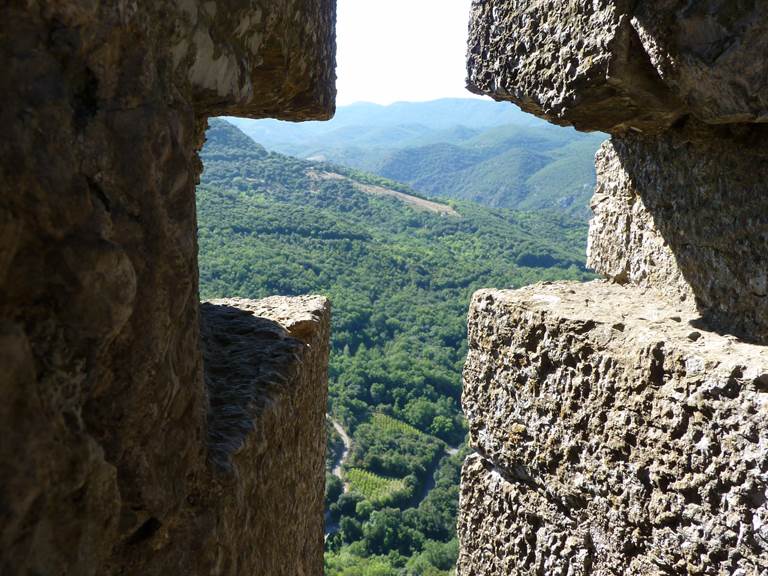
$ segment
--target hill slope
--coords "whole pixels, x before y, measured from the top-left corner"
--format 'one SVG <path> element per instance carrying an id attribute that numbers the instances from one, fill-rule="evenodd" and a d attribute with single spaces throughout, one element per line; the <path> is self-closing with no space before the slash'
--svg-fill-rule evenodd
<path id="1" fill-rule="evenodd" d="M 300 157 L 328 161 L 409 183 L 416 191 L 427 195 L 472 200 L 489 206 L 525 209 L 555 209 L 584 219 L 589 217 L 588 202 L 594 187 L 594 154 L 605 136 L 601 134 L 587 134 L 552 126 L 519 110 L 513 104 L 471 99 L 446 99 L 430 102 L 393 104 L 388 107 L 362 103 L 338 109 L 336 117 L 329 122 L 294 124 L 270 120 L 230 119 L 256 141 L 278 151 Z"/>
<path id="2" fill-rule="evenodd" d="M 237 296 L 256 298 L 272 294 L 321 293 L 330 296 L 334 310 L 329 410 L 350 434 L 354 445 L 349 466 L 353 479 L 377 487 L 376 497 L 341 493 L 338 479 L 329 476 L 328 510 L 338 521 L 339 531 L 328 538 L 327 574 L 361 574 L 373 566 L 383 574 L 400 574 L 431 566 L 434 574 L 447 574 L 456 551 L 454 535 L 461 456 L 446 447 L 462 444 L 466 428 L 460 412 L 461 369 L 466 349 L 465 319 L 470 293 L 482 286 L 517 286 L 540 280 L 588 277 L 583 268 L 586 225 L 554 214 L 536 214 L 490 209 L 467 201 L 420 204 L 407 186 L 368 174 L 268 152 L 224 121 L 212 121 L 202 156 L 205 168 L 197 194 L 202 297 Z M 393 418 L 404 424 L 383 426 Z"/>

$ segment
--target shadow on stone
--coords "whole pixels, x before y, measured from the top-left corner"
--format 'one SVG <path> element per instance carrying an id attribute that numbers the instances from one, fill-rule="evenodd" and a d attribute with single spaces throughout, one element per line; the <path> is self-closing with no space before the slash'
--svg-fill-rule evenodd
<path id="1" fill-rule="evenodd" d="M 700 327 L 737 336 L 747 342 L 768 343 L 768 195 L 765 190 L 768 177 L 768 126 L 708 127 L 691 120 L 679 130 L 654 138 L 632 135 L 613 138 L 598 154 L 598 189 L 593 205 L 595 215 L 590 232 L 590 263 L 596 270 L 621 283 L 629 282 L 655 288 L 666 296 L 696 308 L 702 316 Z"/>
<path id="2" fill-rule="evenodd" d="M 255 316 L 250 312 L 232 306 L 203 303 L 201 307 L 201 318 L 205 379 L 209 402 L 208 413 L 208 437 L 209 459 L 219 471 L 233 472 L 232 458 L 243 446 L 247 438 L 255 429 L 254 420 L 266 407 L 275 402 L 280 394 L 294 383 L 296 368 L 306 345 L 290 335 L 284 327 L 272 320 Z"/>

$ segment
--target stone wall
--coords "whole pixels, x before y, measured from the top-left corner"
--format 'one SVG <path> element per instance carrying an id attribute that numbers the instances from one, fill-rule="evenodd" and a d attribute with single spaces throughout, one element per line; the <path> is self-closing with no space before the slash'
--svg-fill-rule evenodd
<path id="1" fill-rule="evenodd" d="M 707 124 L 761 123 L 768 119 L 767 61 L 753 56 L 768 50 L 768 5 L 758 0 L 711 0 L 693 3 L 682 0 L 592 0 L 473 0 L 468 51 L 468 89 L 518 103 L 523 109 L 559 124 L 618 133 L 631 129 L 659 133 L 671 128 L 680 119 L 691 114 Z"/>
<path id="2" fill-rule="evenodd" d="M 176 560 L 192 573 L 209 573 L 187 557 L 200 541 L 184 540 L 182 527 L 201 510 L 199 503 L 214 483 L 207 447 L 207 405 L 199 331 L 196 228 L 194 189 L 201 167 L 196 152 L 202 144 L 207 117 L 216 114 L 281 117 L 296 120 L 329 118 L 334 108 L 335 0 L 248 0 L 127 2 L 107 1 L 5 2 L 0 20 L 1 124 L 5 131 L 0 146 L 0 376 L 2 439 L 0 443 L 0 561 L 2 574 L 76 574 L 129 573 L 139 554 L 149 557 L 142 573 L 158 573 Z M 211 526 L 224 520 L 215 513 L 206 517 Z M 212 496 L 206 502 L 215 509 L 220 501 Z M 251 525 L 268 519 L 254 515 Z M 316 366 L 317 387 L 323 386 Z"/>
<path id="3" fill-rule="evenodd" d="M 330 306 L 323 297 L 273 297 L 258 301 L 224 300 L 202 305 L 207 390 L 209 394 L 208 440 L 210 456 L 216 468 L 214 491 L 196 507 L 216 522 L 211 533 L 203 535 L 197 554 L 200 574 L 257 574 L 285 576 L 321 574 L 324 544 L 325 420 L 327 397 L 327 370 L 330 336 Z"/>
<path id="4" fill-rule="evenodd" d="M 478 454 L 469 458 L 464 467 L 459 530 L 462 538 L 461 574 L 760 574 L 768 565 L 768 349 L 691 326 L 696 314 L 660 299 L 649 289 L 598 282 L 538 285 L 518 290 L 477 292 L 470 308 L 469 354 L 466 365 L 463 405 L 470 423 L 471 441 Z"/>
<path id="5" fill-rule="evenodd" d="M 686 301 L 699 313 L 710 328 L 736 335 L 746 340 L 768 342 L 768 198 L 765 190 L 768 179 L 768 126 L 711 127 L 689 120 L 676 129 L 654 138 L 633 134 L 613 138 L 604 144 L 597 156 L 598 185 L 591 204 L 594 214 L 589 233 L 588 265 L 614 281 L 652 287 L 673 301 Z"/>
<path id="6" fill-rule="evenodd" d="M 768 388 L 768 291 L 768 186 L 765 171 L 768 100 L 764 60 L 749 55 L 765 49 L 768 7 L 759 2 L 651 0 L 647 2 L 547 0 L 474 0 L 470 30 L 468 78 L 469 89 L 510 101 L 553 122 L 612 134 L 596 157 L 597 176 L 587 262 L 610 283 L 543 285 L 517 291 L 481 291 L 474 296 L 469 317 L 470 350 L 465 370 L 463 401 L 476 454 L 468 458 L 462 474 L 459 575 L 574 574 L 667 574 L 768 575 Z"/>

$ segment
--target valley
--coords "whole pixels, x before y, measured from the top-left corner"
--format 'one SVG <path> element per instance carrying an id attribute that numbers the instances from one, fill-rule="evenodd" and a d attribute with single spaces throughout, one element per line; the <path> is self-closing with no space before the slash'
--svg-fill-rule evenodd
<path id="1" fill-rule="evenodd" d="M 428 198 L 407 184 L 347 166 L 292 157 L 265 149 L 225 120 L 211 120 L 202 157 L 205 167 L 197 193 L 200 288 L 203 299 L 221 296 L 256 298 L 272 294 L 292 295 L 318 293 L 330 297 L 333 309 L 332 345 L 329 372 L 328 432 L 326 574 L 330 576 L 387 575 L 449 575 L 458 551 L 455 533 L 460 468 L 465 455 L 466 424 L 460 409 L 461 371 L 466 353 L 466 310 L 472 292 L 484 286 L 520 286 L 541 281 L 592 278 L 584 266 L 586 225 L 583 220 L 552 211 L 522 211 L 490 207 L 460 199 Z"/>
<path id="2" fill-rule="evenodd" d="M 587 134 L 554 126 L 522 112 L 511 104 L 480 100 L 444 99 L 431 102 L 413 103 L 405 102 L 384 106 L 363 103 L 340 108 L 332 121 L 288 124 L 273 120 L 251 120 L 235 118 L 228 119 L 257 142 L 274 151 L 320 162 L 328 162 L 371 173 L 407 184 L 416 192 L 426 196 L 470 200 L 487 206 L 531 210 L 550 209 L 586 220 L 589 216 L 588 202 L 594 188 L 594 154 L 606 136 L 600 133 Z"/>

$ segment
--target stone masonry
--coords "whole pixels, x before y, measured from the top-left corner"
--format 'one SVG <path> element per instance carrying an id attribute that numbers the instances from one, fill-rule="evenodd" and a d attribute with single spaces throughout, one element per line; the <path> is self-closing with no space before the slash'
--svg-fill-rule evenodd
<path id="1" fill-rule="evenodd" d="M 213 344 L 206 342 L 205 378 L 200 329 L 194 188 L 202 166 L 198 157 L 208 116 L 224 114 L 299 120 L 329 118 L 334 111 L 335 0 L 158 0 L 151 2 L 116 0 L 7 1 L 0 8 L 0 121 L 5 133 L 0 145 L 0 519 L 0 574 L 317 574 L 321 570 L 322 534 L 318 500 L 322 498 L 321 456 L 328 310 L 320 301 L 297 301 L 288 317 L 313 315 L 314 328 L 304 335 L 283 334 L 277 326 L 224 309 L 204 333 L 215 335 L 228 320 L 253 332 L 252 345 L 276 350 L 287 364 L 274 366 L 276 405 L 268 408 L 242 407 L 243 397 L 222 395 L 219 384 L 230 376 L 211 373 Z M 235 443 L 222 419 L 231 399 L 241 438 Z M 295 546 L 276 570 L 275 544 Z M 257 386 L 261 375 L 248 385 L 249 366 L 237 366 L 243 387 Z M 302 400 L 292 394 L 300 389 L 313 396 Z M 278 498 L 294 504 L 276 509 Z M 238 351 L 246 364 L 252 361 L 245 350 Z M 288 461 L 298 451 L 305 457 Z"/>
<path id="2" fill-rule="evenodd" d="M 464 408 L 470 423 L 471 441 L 477 453 L 465 463 L 461 496 L 461 574 L 759 574 L 768 568 L 768 507 L 765 502 L 768 467 L 768 349 L 690 325 L 698 315 L 657 298 L 652 290 L 597 281 L 586 284 L 569 283 L 533 286 L 519 290 L 479 291 L 470 308 L 470 351 L 465 370 Z"/>
<path id="3" fill-rule="evenodd" d="M 552 122 L 612 134 L 596 157 L 597 176 L 587 262 L 608 281 L 539 285 L 518 290 L 482 290 L 474 295 L 469 314 L 469 353 L 464 375 L 464 403 L 475 453 L 467 459 L 462 473 L 459 576 L 695 574 L 741 576 L 768 576 L 768 211 L 767 144 L 768 90 L 765 54 L 768 4 L 753 1 L 603 0 L 474 0 L 468 54 L 468 84 L 472 90 L 514 103 Z"/>

